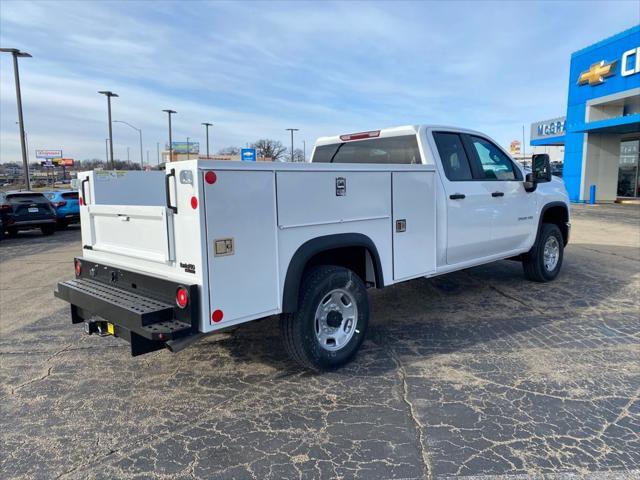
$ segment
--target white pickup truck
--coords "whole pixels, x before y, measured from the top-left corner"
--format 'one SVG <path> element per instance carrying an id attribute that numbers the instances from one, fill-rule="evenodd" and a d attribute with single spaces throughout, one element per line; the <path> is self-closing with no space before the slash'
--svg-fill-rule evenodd
<path id="1" fill-rule="evenodd" d="M 318 139 L 310 163 L 225 162 L 192 160 L 167 164 L 166 172 L 87 172 L 80 174 L 81 188 L 82 257 L 75 258 L 75 279 L 59 283 L 55 295 L 71 304 L 72 323 L 84 323 L 85 332 L 119 336 L 130 343 L 133 356 L 166 347 L 176 353 L 209 333 L 279 313 L 284 344 L 291 357 L 306 367 L 319 370 L 335 368 L 352 359 L 366 335 L 369 317 L 368 287 L 380 288 L 419 277 L 431 277 L 502 259 L 521 260 L 526 278 L 541 282 L 553 280 L 559 273 L 570 230 L 569 201 L 562 180 L 551 177 L 548 155 L 534 156 L 532 172 L 527 172 L 490 138 L 476 131 L 436 126 L 408 126 Z"/>

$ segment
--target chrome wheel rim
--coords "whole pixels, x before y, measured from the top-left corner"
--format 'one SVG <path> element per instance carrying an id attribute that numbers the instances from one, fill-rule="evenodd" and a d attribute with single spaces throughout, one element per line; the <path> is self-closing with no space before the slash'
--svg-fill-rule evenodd
<path id="1" fill-rule="evenodd" d="M 558 264 L 560 252 L 560 248 L 558 240 L 555 236 L 551 236 L 547 238 L 545 243 L 543 252 L 544 262 L 545 269 L 550 272 L 554 270 Z"/>
<path id="2" fill-rule="evenodd" d="M 315 317 L 315 331 L 317 340 L 323 349 L 330 351 L 335 351 L 339 350 L 347 344 L 351 339 L 356 331 L 357 315 L 357 307 L 355 299 L 351 293 L 343 289 L 334 289 L 329 292 L 323 297 L 316 310 Z"/>

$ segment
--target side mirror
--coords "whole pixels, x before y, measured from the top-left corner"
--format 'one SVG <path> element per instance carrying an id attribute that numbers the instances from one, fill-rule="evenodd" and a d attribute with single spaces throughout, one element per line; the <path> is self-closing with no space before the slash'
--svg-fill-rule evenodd
<path id="1" fill-rule="evenodd" d="M 548 154 L 534 154 L 532 157 L 532 168 L 533 180 L 538 183 L 550 182 L 552 177 L 551 170 L 550 159 Z"/>

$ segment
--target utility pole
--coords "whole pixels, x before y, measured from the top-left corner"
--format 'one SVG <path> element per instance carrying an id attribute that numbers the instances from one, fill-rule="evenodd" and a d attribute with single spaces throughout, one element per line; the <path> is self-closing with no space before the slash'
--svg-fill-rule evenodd
<path id="1" fill-rule="evenodd" d="M 187 160 L 191 159 L 190 158 L 190 142 L 189 144 L 190 137 L 187 137 Z"/>
<path id="2" fill-rule="evenodd" d="M 207 159 L 209 159 L 209 127 L 212 126 L 213 126 L 213 124 L 204 122 L 206 123 L 202 123 L 202 125 L 206 127 L 206 151 Z"/>
<path id="3" fill-rule="evenodd" d="M 306 162 L 306 142 L 307 141 L 303 140 L 303 162 Z"/>
<path id="4" fill-rule="evenodd" d="M 293 139 L 294 131 L 299 131 L 299 129 L 295 128 L 288 128 L 284 130 L 286 130 L 291 132 L 291 160 L 293 163 L 294 159 L 294 141 Z"/>
<path id="5" fill-rule="evenodd" d="M 111 113 L 111 97 L 118 97 L 118 95 L 110 91 L 99 91 L 98 93 L 106 96 L 108 101 L 108 121 L 110 156 L 112 169 L 115 169 L 114 165 L 113 148 L 112 126 Z"/>
<path id="6" fill-rule="evenodd" d="M 159 167 L 160 163 L 160 155 L 159 142 L 157 142 L 157 164 Z"/>
<path id="7" fill-rule="evenodd" d="M 23 52 L 17 49 L 7 48 L 0 48 L 0 52 L 11 53 L 13 58 L 13 62 L 15 82 L 17 104 L 19 124 L 22 158 L 25 177 L 26 189 L 30 190 L 31 186 L 26 147 L 24 123 L 20 84 L 18 62 L 18 58 L 28 58 L 32 57 L 29 53 Z"/>
<path id="8" fill-rule="evenodd" d="M 109 138 L 105 139 L 105 166 L 109 167 L 108 166 L 109 161 L 108 148 Z"/>
<path id="9" fill-rule="evenodd" d="M 142 134 L 142 130 L 132 125 L 125 121 L 115 120 L 113 120 L 113 123 L 121 123 L 126 125 L 135 130 L 139 133 L 139 138 L 140 158 L 140 162 L 142 170 L 144 168 L 143 155 L 143 147 Z"/>
<path id="10" fill-rule="evenodd" d="M 171 115 L 177 113 L 176 111 L 170 109 L 166 109 L 162 110 L 168 114 L 169 136 L 169 162 L 173 161 L 173 156 L 172 135 Z"/>

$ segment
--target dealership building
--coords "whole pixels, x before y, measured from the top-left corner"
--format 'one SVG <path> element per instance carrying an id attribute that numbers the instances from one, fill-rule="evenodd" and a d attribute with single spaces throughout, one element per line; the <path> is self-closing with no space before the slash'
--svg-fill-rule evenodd
<path id="1" fill-rule="evenodd" d="M 635 198 L 640 196 L 640 26 L 636 26 L 576 52 L 571 57 L 567 109 L 566 116 L 535 123 L 531 126 L 531 145 L 535 147 L 552 146 L 564 146 L 563 178 L 571 200 L 577 202 L 590 200 L 590 193 L 595 185 L 595 201 L 608 202 L 623 198 Z"/>

